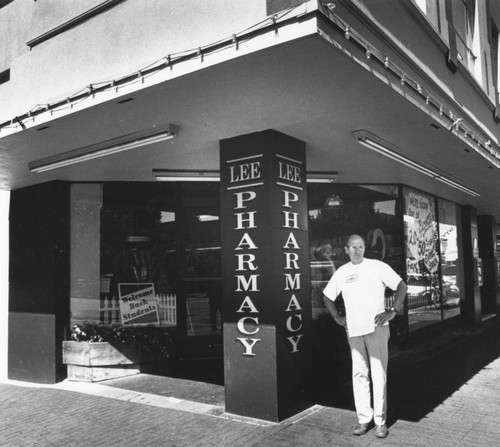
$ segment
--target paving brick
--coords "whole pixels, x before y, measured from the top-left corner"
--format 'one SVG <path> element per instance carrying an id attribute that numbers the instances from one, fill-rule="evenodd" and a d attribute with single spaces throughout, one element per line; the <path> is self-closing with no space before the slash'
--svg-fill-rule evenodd
<path id="1" fill-rule="evenodd" d="M 407 395 L 416 399 L 427 410 L 414 420 L 404 420 L 395 409 L 396 417 L 390 427 L 389 437 L 382 441 L 375 437 L 373 430 L 361 437 L 353 437 L 351 432 L 357 418 L 352 410 L 318 406 L 298 418 L 271 425 L 257 425 L 229 418 L 221 408 L 160 395 L 122 390 L 101 385 L 82 388 L 65 383 L 55 386 L 28 386 L 12 382 L 0 383 L 0 446 L 13 447 L 42 446 L 75 446 L 104 445 L 109 446 L 226 447 L 341 446 L 368 447 L 375 446 L 442 447 L 471 446 L 482 447 L 499 445 L 500 427 L 497 414 L 500 405 L 500 325 L 495 323 L 487 334 L 454 340 L 448 347 L 440 347 L 438 356 L 443 357 L 450 350 L 459 349 L 450 354 L 466 356 L 477 363 L 476 356 L 489 345 L 492 358 L 473 371 L 448 394 L 428 405 L 417 389 Z M 431 397 L 440 392 L 448 372 L 446 362 L 440 362 L 428 352 L 421 352 L 419 359 L 408 356 L 400 361 L 397 369 L 402 375 L 418 371 L 431 380 L 434 373 L 437 382 L 425 392 Z M 425 357 L 431 366 L 429 371 L 418 362 Z M 408 409 L 412 409 L 410 400 Z"/>

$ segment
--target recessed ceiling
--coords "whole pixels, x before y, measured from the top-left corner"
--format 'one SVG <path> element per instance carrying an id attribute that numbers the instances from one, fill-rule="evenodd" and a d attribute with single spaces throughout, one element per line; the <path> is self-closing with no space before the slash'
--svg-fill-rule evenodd
<path id="1" fill-rule="evenodd" d="M 500 220 L 500 204 L 496 197 L 500 187 L 500 176 L 497 169 L 489 169 L 487 161 L 473 152 L 465 152 L 466 145 L 448 130 L 436 124 L 431 117 L 343 54 L 314 36 L 297 40 L 213 66 L 134 93 L 126 97 L 67 115 L 44 124 L 0 139 L 0 188 L 13 189 L 51 180 L 84 181 L 153 181 L 152 169 L 219 169 L 219 140 L 271 128 L 302 140 L 306 142 L 308 171 L 338 171 L 338 183 L 404 183 L 453 201 L 476 206 L 479 213 L 495 214 Z M 179 136 L 172 140 L 39 174 L 28 172 L 28 162 L 167 123 L 180 126 Z M 400 148 L 402 154 L 411 157 L 428 166 L 444 170 L 449 176 L 481 192 L 481 197 L 476 199 L 377 154 L 355 142 L 353 131 L 366 129 Z"/>

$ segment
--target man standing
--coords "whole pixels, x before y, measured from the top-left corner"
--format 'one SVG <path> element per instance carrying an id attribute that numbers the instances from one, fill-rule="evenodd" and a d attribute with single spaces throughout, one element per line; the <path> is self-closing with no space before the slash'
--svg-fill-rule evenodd
<path id="1" fill-rule="evenodd" d="M 407 290 L 407 286 L 396 272 L 385 263 L 377 260 L 364 258 L 365 244 L 363 238 L 357 235 L 351 235 L 348 240 L 345 249 L 351 261 L 340 267 L 333 275 L 323 292 L 326 307 L 337 323 L 346 329 L 352 357 L 353 392 L 358 420 L 358 424 L 352 434 L 363 435 L 370 429 L 372 421 L 376 424 L 375 433 L 378 438 L 385 438 L 388 434 L 386 423 L 386 380 L 388 357 L 389 322 L 402 310 Z M 385 287 L 395 290 L 395 298 L 393 308 L 385 309 Z M 346 311 L 346 317 L 339 314 L 334 302 L 341 292 L 343 297 Z M 373 390 L 373 409 L 371 403 L 370 378 Z"/>

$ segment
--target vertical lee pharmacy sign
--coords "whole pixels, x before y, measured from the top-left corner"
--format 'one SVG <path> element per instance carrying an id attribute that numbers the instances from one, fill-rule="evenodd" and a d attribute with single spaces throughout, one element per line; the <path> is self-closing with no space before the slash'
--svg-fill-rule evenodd
<path id="1" fill-rule="evenodd" d="M 310 353 L 310 324 L 311 316 L 307 222 L 307 200 L 304 143 L 274 131 L 265 131 L 221 141 L 221 212 L 224 303 L 224 343 L 226 367 L 226 391 L 231 395 L 231 387 L 240 380 L 239 370 L 254 371 L 252 378 L 245 377 L 247 387 L 254 379 L 266 394 L 273 391 L 261 385 L 269 378 L 270 389 L 281 384 L 297 386 L 286 379 L 288 375 L 297 376 L 297 370 L 306 367 Z M 268 375 L 264 379 L 259 374 Z"/>

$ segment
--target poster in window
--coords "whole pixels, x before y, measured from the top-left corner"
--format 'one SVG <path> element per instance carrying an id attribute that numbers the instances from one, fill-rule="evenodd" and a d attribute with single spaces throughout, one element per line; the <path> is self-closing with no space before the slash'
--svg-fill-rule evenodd
<path id="1" fill-rule="evenodd" d="M 412 192 L 406 192 L 406 198 L 405 221 L 405 233 L 407 249 L 407 268 L 408 274 L 423 274 L 425 270 L 430 273 L 437 273 L 439 265 L 439 254 L 437 250 L 437 246 L 438 234 L 434 208 L 435 206 L 434 199 Z"/>
<path id="2" fill-rule="evenodd" d="M 119 293 L 120 311 L 121 321 L 123 326 L 129 326 L 159 324 L 158 300 L 156 297 L 153 283 L 118 283 Z"/>

